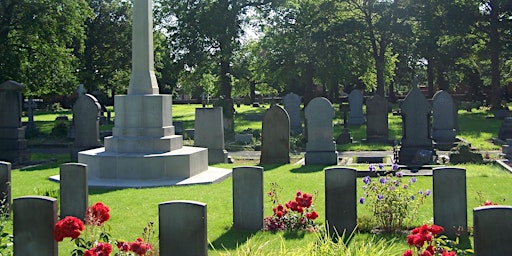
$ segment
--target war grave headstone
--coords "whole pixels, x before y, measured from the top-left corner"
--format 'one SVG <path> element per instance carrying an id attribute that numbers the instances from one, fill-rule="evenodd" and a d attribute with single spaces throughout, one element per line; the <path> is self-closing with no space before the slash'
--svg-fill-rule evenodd
<path id="1" fill-rule="evenodd" d="M 233 189 L 232 193 L 233 201 L 233 227 L 237 229 L 257 231 L 263 229 L 264 201 L 263 197 L 264 193 L 263 175 L 264 169 L 258 166 L 253 167 L 237 167 L 233 169 L 232 176 L 232 185 Z"/>
<path id="2" fill-rule="evenodd" d="M 72 158 L 73 162 L 78 160 L 78 152 L 81 151 L 96 148 L 101 146 L 101 142 L 99 136 L 99 116 L 101 107 L 96 98 L 90 94 L 86 94 L 82 91 L 79 90 L 79 96 L 73 106 L 73 120 L 72 124 L 74 133 L 74 138 Z"/>
<path id="3" fill-rule="evenodd" d="M 326 220 L 329 225 L 330 234 L 336 235 L 351 234 L 357 224 L 357 207 L 356 203 L 357 199 L 357 188 L 356 184 L 357 174 L 357 170 L 352 168 L 342 168 L 335 167 L 325 169 L 325 194 Z"/>
<path id="4" fill-rule="evenodd" d="M 399 163 L 402 164 L 421 164 L 420 165 L 432 163 L 435 155 L 433 144 L 430 132 L 430 119 L 432 106 L 421 92 L 417 86 L 417 81 L 416 81 L 402 103 L 400 107 L 402 119 L 402 134 L 401 145 L 399 153 Z"/>
<path id="5" fill-rule="evenodd" d="M 260 164 L 285 164 L 290 163 L 290 121 L 288 113 L 281 107 L 274 104 L 265 112 L 262 124 L 262 135 Z"/>
<path id="6" fill-rule="evenodd" d="M 22 84 L 10 80 L 0 84 L 0 160 L 7 161 L 16 164 L 26 162 L 29 158 L 29 153 L 27 149 L 27 142 L 25 138 L 25 128 L 22 124 L 21 118 L 22 114 L 22 96 L 21 94 L 25 86 Z"/>
<path id="7" fill-rule="evenodd" d="M 338 160 L 336 145 L 333 139 L 333 119 L 335 116 L 334 109 L 330 101 L 323 97 L 318 97 L 311 100 L 305 109 L 305 113 L 307 125 L 307 133 L 308 139 L 306 144 L 305 163 L 307 165 L 336 165 Z"/>
<path id="8" fill-rule="evenodd" d="M 196 108 L 195 113 L 194 146 L 208 148 L 208 164 L 223 163 L 229 163 L 228 153 L 225 149 L 223 119 L 223 111 L 221 106 L 216 108 Z"/>
<path id="9" fill-rule="evenodd" d="M 452 96 L 448 92 L 440 90 L 433 97 L 433 116 L 432 125 L 433 129 L 432 133 L 432 137 L 435 142 L 438 149 L 443 150 L 450 150 L 453 146 L 457 132 L 455 128 L 456 128 L 456 122 L 454 112 L 456 109 Z"/>
<path id="10" fill-rule="evenodd" d="M 512 249 L 512 229 L 512 206 L 507 206 L 496 205 L 492 206 L 486 206 L 478 207 L 473 209 L 474 251 L 475 255 L 484 256 L 509 255 Z"/>
<path id="11" fill-rule="evenodd" d="M 452 240 L 459 236 L 461 246 L 462 245 L 467 245 L 469 241 L 467 218 L 467 203 L 466 180 L 466 170 L 462 168 L 454 168 L 440 167 L 433 169 L 433 197 L 434 219 L 434 224 L 444 227 L 445 231 L 442 233 Z"/>
<path id="12" fill-rule="evenodd" d="M 194 184 L 206 184 L 223 180 L 231 174 L 231 170 L 211 167 L 208 166 L 208 152 L 207 148 L 183 146 L 183 136 L 175 134 L 172 118 L 172 96 L 160 94 L 158 85 L 154 70 L 153 35 L 152 1 L 135 1 L 133 5 L 132 40 L 132 64 L 130 80 L 127 95 L 115 95 L 114 106 L 116 112 L 114 128 L 111 136 L 105 138 L 104 147 L 79 152 L 77 161 L 88 165 L 89 186 L 96 187 L 147 187 Z"/>
<path id="13" fill-rule="evenodd" d="M 159 204 L 159 249 L 160 255 L 203 256 L 208 255 L 207 224 L 207 204 L 193 201 L 170 201 Z"/>
<path id="14" fill-rule="evenodd" d="M 62 218 L 66 216 L 74 216 L 82 220 L 85 220 L 85 213 L 88 206 L 88 198 L 87 167 L 86 165 L 77 163 L 69 163 L 60 165 L 60 188 L 59 192 L 60 198 L 60 217 Z"/>
<path id="15" fill-rule="evenodd" d="M 3 207 L 0 209 L 0 213 L 3 211 L 8 212 L 10 211 L 11 199 L 11 188 L 10 190 L 11 182 L 11 163 L 7 162 L 0 161 L 0 207 Z"/>
<path id="16" fill-rule="evenodd" d="M 505 117 L 503 120 L 499 130 L 498 137 L 500 139 L 504 141 L 505 141 L 508 139 L 512 139 L 512 117 Z"/>
<path id="17" fill-rule="evenodd" d="M 367 121 L 366 134 L 366 138 L 368 142 L 374 142 L 387 143 L 388 141 L 389 128 L 388 127 L 388 104 L 387 99 L 379 95 L 375 95 L 368 98 L 366 102 L 366 115 Z"/>
<path id="18" fill-rule="evenodd" d="M 53 235 L 54 231 L 54 227 L 57 221 L 57 199 L 41 196 L 33 196 L 35 197 L 26 196 L 13 199 L 13 216 L 14 255 L 19 256 L 31 256 L 35 255 L 58 256 L 58 246 Z"/>
<path id="19" fill-rule="evenodd" d="M 301 97 L 294 93 L 290 93 L 286 95 L 285 95 L 283 99 L 283 101 L 284 107 L 288 114 L 290 119 L 290 126 L 291 134 L 294 135 L 300 134 L 303 132 L 301 116 L 300 117 L 300 113 Z"/>
<path id="20" fill-rule="evenodd" d="M 365 119 L 363 113 L 364 96 L 361 90 L 355 89 L 353 90 L 352 90 L 348 96 L 350 111 L 348 122 L 349 125 L 361 125 L 365 123 Z"/>

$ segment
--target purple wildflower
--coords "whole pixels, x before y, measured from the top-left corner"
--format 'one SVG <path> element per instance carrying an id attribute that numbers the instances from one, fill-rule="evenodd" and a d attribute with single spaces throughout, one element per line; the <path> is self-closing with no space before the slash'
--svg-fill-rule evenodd
<path id="1" fill-rule="evenodd" d="M 400 177 L 399 178 L 403 177 L 403 172 L 401 171 L 399 171 L 395 173 L 396 177 Z"/>
<path id="2" fill-rule="evenodd" d="M 411 183 L 415 183 L 417 181 L 416 177 L 412 177 L 410 180 Z"/>
<path id="3" fill-rule="evenodd" d="M 380 163 L 378 166 L 381 171 L 382 171 L 384 167 L 383 164 Z"/>
<path id="4" fill-rule="evenodd" d="M 420 190 L 419 189 L 418 194 L 422 195 L 424 193 L 422 192 L 424 191 Z"/>
<path id="5" fill-rule="evenodd" d="M 410 200 L 412 200 L 416 199 L 415 198 L 414 194 L 413 196 L 412 194 L 410 198 L 412 199 Z"/>
<path id="6" fill-rule="evenodd" d="M 369 184 L 371 180 L 369 176 L 367 176 L 363 178 L 363 182 L 366 184 Z"/>
<path id="7" fill-rule="evenodd" d="M 431 194 L 431 190 L 427 189 L 426 188 L 425 195 L 428 196 Z"/>
<path id="8" fill-rule="evenodd" d="M 395 171 L 397 171 L 399 169 L 399 165 L 395 163 L 392 165 L 392 170 Z"/>
<path id="9" fill-rule="evenodd" d="M 381 177 L 379 180 L 380 183 L 383 184 L 387 183 L 387 179 L 385 177 Z"/>
<path id="10" fill-rule="evenodd" d="M 404 184 L 403 187 L 404 189 L 408 189 L 410 187 L 406 184 Z"/>
<path id="11" fill-rule="evenodd" d="M 381 200 L 385 197 L 383 195 L 379 194 L 378 193 L 377 198 L 379 200 Z"/>
<path id="12" fill-rule="evenodd" d="M 362 196 L 359 200 L 360 205 L 361 204 L 364 204 L 365 200 L 364 196 L 363 198 Z"/>
<path id="13" fill-rule="evenodd" d="M 370 172 L 374 172 L 375 170 L 375 166 L 372 164 L 369 165 L 369 170 Z"/>

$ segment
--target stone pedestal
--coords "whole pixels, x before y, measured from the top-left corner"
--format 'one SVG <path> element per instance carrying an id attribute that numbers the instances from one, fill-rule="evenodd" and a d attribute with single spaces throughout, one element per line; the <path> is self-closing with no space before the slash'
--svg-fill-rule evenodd
<path id="1" fill-rule="evenodd" d="M 25 86 L 19 83 L 12 81 L 6 81 L 0 85 L 0 161 L 7 161 L 13 163 L 21 163 L 29 160 L 29 154 L 27 150 L 27 142 L 25 138 L 25 128 L 22 124 L 21 119 L 22 112 L 21 93 Z"/>
<path id="2" fill-rule="evenodd" d="M 501 126 L 499 130 L 499 134 L 498 135 L 499 139 L 503 140 L 512 139 L 512 117 L 505 117 L 503 121 Z"/>

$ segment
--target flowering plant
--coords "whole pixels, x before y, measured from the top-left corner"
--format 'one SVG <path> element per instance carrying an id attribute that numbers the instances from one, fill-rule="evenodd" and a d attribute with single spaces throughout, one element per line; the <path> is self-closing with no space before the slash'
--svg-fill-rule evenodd
<path id="1" fill-rule="evenodd" d="M 105 222 L 110 219 L 109 207 L 99 202 L 87 208 L 85 217 L 86 223 L 76 217 L 68 216 L 60 220 L 55 224 L 54 231 L 54 239 L 59 242 L 64 240 L 67 236 L 75 243 L 76 247 L 70 255 L 99 256 L 109 256 L 113 251 L 114 245 L 120 251 L 114 255 L 151 255 L 153 249 L 150 243 L 144 242 L 143 238 L 138 238 L 133 242 L 127 242 L 120 240 L 114 241 L 108 232 Z M 144 231 L 144 236 L 148 242 L 152 231 L 152 223 L 150 222 L 148 227 Z M 83 231 L 85 231 L 84 238 L 80 237 Z"/>
<path id="2" fill-rule="evenodd" d="M 416 177 L 411 177 L 407 182 L 402 181 L 404 174 L 400 171 L 396 172 L 399 166 L 393 163 L 392 170 L 395 171 L 382 176 L 377 173 L 377 178 L 372 178 L 369 176 L 362 178 L 364 194 L 359 200 L 359 204 L 367 204 L 371 206 L 372 215 L 371 220 L 377 227 L 387 232 L 392 232 L 401 230 L 406 227 L 407 222 L 413 222 L 418 210 L 419 206 L 423 203 L 425 198 L 432 192 L 428 189 L 424 191 L 420 190 L 416 192 L 412 191 L 411 187 L 416 181 Z M 369 170 L 374 173 L 376 169 L 374 165 L 370 165 Z M 381 163 L 378 167 L 381 171 L 385 168 Z"/>
<path id="3" fill-rule="evenodd" d="M 297 231 L 316 231 L 316 224 L 314 220 L 320 215 L 314 210 L 313 201 L 313 195 L 299 191 L 296 192 L 296 196 L 294 200 L 291 200 L 284 204 L 279 203 L 278 192 L 279 187 L 276 183 L 272 183 L 272 188 L 268 195 L 272 203 L 276 205 L 273 209 L 273 215 L 264 218 L 264 226 L 263 230 L 278 231 L 276 230 Z"/>
<path id="4" fill-rule="evenodd" d="M 469 253 L 473 253 L 473 250 L 469 249 L 463 251 L 457 248 L 458 242 L 458 238 L 454 241 L 448 240 L 446 236 L 442 235 L 438 235 L 445 230 L 443 227 L 434 224 L 430 225 L 424 224 L 421 226 L 413 229 L 410 234 L 407 238 L 407 243 L 411 249 L 406 250 L 403 254 L 403 256 L 411 256 L 415 255 L 420 256 L 432 256 L 436 255 L 443 256 L 456 256 L 458 252 L 464 254 Z"/>

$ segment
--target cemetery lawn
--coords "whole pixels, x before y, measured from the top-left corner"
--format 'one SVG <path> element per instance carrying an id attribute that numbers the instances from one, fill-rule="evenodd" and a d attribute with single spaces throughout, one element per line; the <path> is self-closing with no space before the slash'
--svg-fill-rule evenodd
<path id="1" fill-rule="evenodd" d="M 113 237 L 130 241 L 140 236 L 144 227 L 152 221 L 158 230 L 158 203 L 174 200 L 192 200 L 207 203 L 208 237 L 211 244 L 209 255 L 255 255 L 253 254 L 243 254 L 240 250 L 262 250 L 260 255 L 279 255 L 279 251 L 296 252 L 288 255 L 301 255 L 299 252 L 316 241 L 316 233 L 292 234 L 264 232 L 248 232 L 231 230 L 232 216 L 232 201 L 231 177 L 219 184 L 137 189 L 104 190 L 90 189 L 89 203 L 104 202 L 111 210 L 111 219 L 107 222 Z M 296 190 L 314 194 L 314 206 L 320 216 L 317 220 L 318 223 L 324 223 L 325 208 L 324 203 L 324 166 L 304 166 L 290 164 L 279 166 L 265 165 L 264 181 L 265 191 L 269 191 L 273 181 L 283 188 L 279 195 L 280 201 L 284 203 L 294 198 Z M 483 201 L 488 200 L 502 204 L 509 204 L 512 200 L 512 194 L 508 192 L 512 184 L 512 175 L 494 164 L 480 165 L 467 164 L 455 166 L 467 169 L 467 188 L 468 224 L 472 227 L 472 208 L 479 206 Z M 47 157 L 56 157 L 60 162 L 49 165 L 21 170 L 12 170 L 12 198 L 29 195 L 49 195 L 54 197 L 58 195 L 58 184 L 48 181 L 49 176 L 58 174 L 58 164 L 64 162 L 65 156 L 52 155 Z M 354 243 L 367 241 L 374 236 L 378 239 L 384 239 L 386 243 L 398 247 L 398 254 L 406 249 L 405 235 L 375 235 L 364 233 L 355 235 Z M 432 222 L 432 197 L 429 197 L 420 209 L 418 217 L 413 226 Z M 432 189 L 432 177 L 419 177 L 413 188 L 419 190 Z M 59 244 L 59 255 L 68 255 L 73 247 L 71 242 L 67 239 Z M 358 205 L 358 216 L 369 215 L 368 206 Z M 265 200 L 265 216 L 271 215 L 273 204 Z M 234 168 L 237 164 L 221 164 L 215 166 L 225 168 Z M 362 180 L 358 178 L 358 190 L 361 195 Z M 39 159 L 45 155 L 38 155 Z M 237 252 L 237 247 L 241 247 Z"/>

